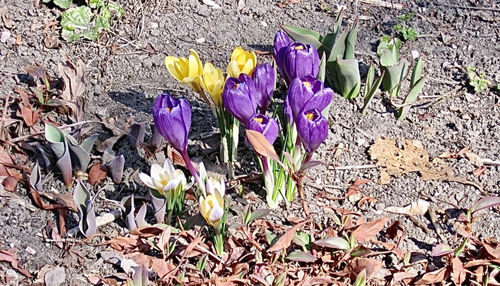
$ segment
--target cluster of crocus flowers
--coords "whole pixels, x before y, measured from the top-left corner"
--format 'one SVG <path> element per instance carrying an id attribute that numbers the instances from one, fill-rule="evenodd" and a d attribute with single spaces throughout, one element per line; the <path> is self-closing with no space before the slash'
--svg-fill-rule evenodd
<path id="1" fill-rule="evenodd" d="M 172 76 L 180 82 L 189 86 L 200 95 L 203 100 L 211 109 L 216 116 L 218 121 L 221 133 L 221 157 L 222 161 L 227 163 L 229 176 L 231 178 L 233 174 L 232 164 L 236 157 L 236 153 L 238 142 L 238 136 L 239 124 L 225 108 L 223 104 L 222 95 L 226 85 L 226 78 L 221 69 L 214 67 L 212 63 L 208 62 L 203 65 L 197 54 L 194 50 L 190 50 L 190 55 L 188 59 L 180 57 L 168 56 L 164 59 L 167 69 Z M 256 65 L 257 59 L 254 52 L 247 51 L 240 47 L 236 47 L 232 52 L 230 61 L 227 67 L 227 73 L 228 77 L 237 78 L 243 74 L 250 76 L 253 72 Z"/>
<path id="2" fill-rule="evenodd" d="M 153 164 L 151 167 L 150 174 L 143 173 L 139 173 L 139 177 L 145 185 L 152 189 L 150 193 L 155 211 L 156 222 L 163 223 L 165 218 L 165 210 L 167 213 L 167 220 L 169 223 L 173 214 L 180 215 L 183 209 L 185 191 L 192 185 L 187 183 L 186 177 L 182 171 L 178 169 L 175 169 L 171 161 L 167 159 L 162 166 L 158 164 Z"/>

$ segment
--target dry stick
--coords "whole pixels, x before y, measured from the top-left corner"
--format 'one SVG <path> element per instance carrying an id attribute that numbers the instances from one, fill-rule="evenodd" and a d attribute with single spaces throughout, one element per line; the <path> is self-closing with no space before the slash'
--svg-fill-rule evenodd
<path id="1" fill-rule="evenodd" d="M 496 12 L 500 12 L 500 8 L 481 7 L 477 7 L 465 6 L 455 5 L 445 4 L 442 6 L 453 8 L 465 9 L 476 10 L 480 10 Z"/>
<path id="2" fill-rule="evenodd" d="M 2 121 L 0 127 L 0 138 L 3 138 L 4 129 L 5 125 L 7 111 L 9 103 L 10 97 L 10 93 L 7 93 L 7 95 L 5 99 L 5 102 L 2 114 Z"/>
<path id="3" fill-rule="evenodd" d="M 333 189 L 344 190 L 346 187 L 332 185 L 318 184 L 315 183 L 310 181 L 306 181 L 305 184 L 306 185 L 314 188 L 319 190 L 328 189 Z"/>
<path id="4" fill-rule="evenodd" d="M 331 170 L 348 170 L 359 169 L 363 169 L 378 168 L 379 166 L 372 164 L 368 164 L 370 165 L 358 165 L 348 166 L 330 167 L 329 165 L 328 169 Z"/>
<path id="5" fill-rule="evenodd" d="M 122 216 L 122 211 L 119 209 L 115 210 L 111 212 L 103 214 L 96 218 L 96 227 L 99 227 L 105 225 L 114 221 Z M 76 226 L 68 231 L 67 234 L 69 236 L 75 236 L 76 234 L 79 230 L 79 226 Z"/>

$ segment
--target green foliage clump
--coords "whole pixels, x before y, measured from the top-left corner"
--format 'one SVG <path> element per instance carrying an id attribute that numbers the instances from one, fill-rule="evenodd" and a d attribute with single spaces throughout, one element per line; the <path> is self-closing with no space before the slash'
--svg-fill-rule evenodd
<path id="1" fill-rule="evenodd" d="M 491 84 L 491 82 L 490 81 L 486 79 L 486 76 L 484 71 L 479 74 L 476 72 L 476 68 L 468 65 L 467 70 L 467 75 L 469 83 L 470 86 L 474 88 L 475 93 L 480 93 L 488 89 Z"/>
<path id="2" fill-rule="evenodd" d="M 401 37 L 406 41 L 410 40 L 414 41 L 417 39 L 418 35 L 418 31 L 415 29 L 407 25 L 407 22 L 410 20 L 414 17 L 414 13 L 409 13 L 401 15 L 396 17 L 402 22 L 395 25 L 394 24 L 394 28 L 399 35 Z"/>
<path id="3" fill-rule="evenodd" d="M 53 1 L 53 3 L 62 9 L 65 9 L 61 16 L 61 20 L 60 24 L 62 28 L 62 38 L 68 42 L 72 42 L 82 38 L 90 40 L 95 40 L 103 30 L 110 30 L 110 22 L 113 16 L 121 17 L 124 12 L 123 8 L 118 4 L 112 1 L 96 0 L 88 0 L 88 6 L 81 6 L 70 8 L 73 0 L 42 0 L 46 3 Z"/>

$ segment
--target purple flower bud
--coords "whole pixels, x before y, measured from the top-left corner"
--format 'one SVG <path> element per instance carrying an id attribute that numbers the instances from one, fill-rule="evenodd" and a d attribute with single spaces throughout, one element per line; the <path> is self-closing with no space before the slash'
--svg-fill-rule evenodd
<path id="1" fill-rule="evenodd" d="M 279 30 L 276 34 L 274 38 L 273 55 L 277 66 L 280 73 L 284 74 L 283 70 L 284 64 L 284 55 L 287 48 L 293 42 L 285 32 L 281 30 Z"/>
<path id="2" fill-rule="evenodd" d="M 269 142 L 272 145 L 278 137 L 279 129 L 277 122 L 272 118 L 267 117 L 266 115 L 260 114 L 256 114 L 248 121 L 247 129 L 257 131 L 263 134 Z"/>
<path id="3" fill-rule="evenodd" d="M 229 78 L 226 82 L 222 97 L 224 106 L 228 111 L 232 115 L 243 124 L 247 125 L 248 121 L 255 113 L 257 106 L 257 100 L 255 96 L 256 91 L 254 82 L 248 75 L 241 73 L 238 78 Z"/>
<path id="4" fill-rule="evenodd" d="M 318 53 L 315 47 L 311 45 L 307 44 L 297 43 L 293 43 L 288 46 L 285 52 L 283 59 L 284 63 L 283 69 L 287 83 L 289 83 L 297 77 L 302 78 L 309 76 L 316 78 L 319 72 L 319 67 L 320 61 Z"/>
<path id="5" fill-rule="evenodd" d="M 306 151 L 310 154 L 314 152 L 319 146 L 328 136 L 328 122 L 325 117 L 322 116 L 320 111 L 316 109 L 305 111 L 300 113 L 296 121 L 297 123 L 297 129 L 298 133 Z"/>
<path id="6" fill-rule="evenodd" d="M 253 71 L 252 78 L 255 84 L 256 92 L 256 96 L 257 104 L 261 113 L 264 114 L 268 106 L 271 104 L 275 85 L 275 74 L 274 69 L 269 63 L 265 63 L 257 66 Z"/>
<path id="7" fill-rule="evenodd" d="M 174 148 L 181 153 L 186 153 L 187 151 L 188 137 L 191 124 L 191 108 L 188 102 L 182 98 L 175 98 L 163 92 L 155 101 L 153 109 L 153 114 L 155 126 L 157 130 L 172 146 Z"/>
<path id="8" fill-rule="evenodd" d="M 284 117 L 290 126 L 294 124 L 294 120 L 292 110 L 290 106 L 290 105 L 289 101 L 288 96 L 286 96 L 284 102 L 283 106 L 284 110 Z"/>
<path id="9" fill-rule="evenodd" d="M 287 96 L 289 107 L 293 116 L 296 120 L 302 110 L 309 110 L 316 109 L 322 112 L 331 102 L 333 95 L 333 91 L 332 89 L 324 87 L 324 83 L 309 76 L 303 79 L 295 78 L 290 84 Z"/>

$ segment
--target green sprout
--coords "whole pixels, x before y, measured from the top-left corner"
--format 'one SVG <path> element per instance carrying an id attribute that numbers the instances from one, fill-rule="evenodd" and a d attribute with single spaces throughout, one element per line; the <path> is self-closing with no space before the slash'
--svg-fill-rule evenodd
<path id="1" fill-rule="evenodd" d="M 402 22 L 395 25 L 394 24 L 394 28 L 402 38 L 406 41 L 410 40 L 414 41 L 417 39 L 418 35 L 418 31 L 415 29 L 407 25 L 407 22 L 412 19 L 415 15 L 414 13 L 409 13 L 397 16 L 397 18 Z"/>
<path id="2" fill-rule="evenodd" d="M 475 93 L 480 93 L 488 89 L 491 84 L 491 82 L 490 81 L 486 79 L 486 76 L 484 71 L 479 74 L 476 72 L 476 68 L 468 65 L 467 70 L 467 75 L 469 83 L 470 86 L 474 88 Z M 500 86 L 497 86 L 497 90 L 498 88 Z"/>

